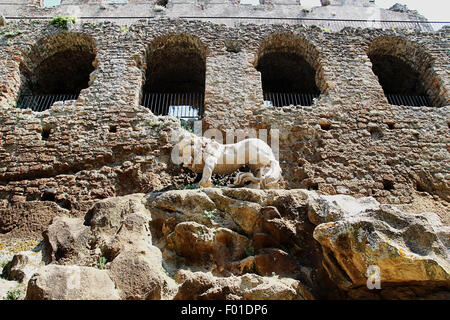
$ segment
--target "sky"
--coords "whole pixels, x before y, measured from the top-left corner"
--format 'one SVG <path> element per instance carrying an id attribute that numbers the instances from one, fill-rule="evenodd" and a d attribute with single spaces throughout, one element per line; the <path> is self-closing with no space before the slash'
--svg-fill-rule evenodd
<path id="1" fill-rule="evenodd" d="M 450 0 L 375 0 L 375 4 L 379 7 L 388 9 L 389 8 L 396 3 L 406 4 L 410 10 L 417 10 L 421 14 L 425 16 L 428 20 L 433 21 L 450 21 Z M 320 0 L 300 0 L 303 6 L 320 6 Z M 59 4 L 61 0 L 45 0 L 45 3 L 51 5 Z M 244 3 L 247 2 L 249 3 L 254 1 L 259 2 L 259 0 L 240 0 Z"/>
<path id="2" fill-rule="evenodd" d="M 431 21 L 450 21 L 450 0 L 375 0 L 375 3 L 378 7 L 388 9 L 396 3 L 406 4 L 410 10 L 417 10 L 421 14 Z M 302 5 L 307 6 L 320 6 L 320 0 L 300 0 Z"/>

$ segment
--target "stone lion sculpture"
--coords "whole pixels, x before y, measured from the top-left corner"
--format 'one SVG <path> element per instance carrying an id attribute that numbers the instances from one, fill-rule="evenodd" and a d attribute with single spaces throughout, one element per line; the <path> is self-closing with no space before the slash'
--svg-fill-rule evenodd
<path id="1" fill-rule="evenodd" d="M 178 142 L 175 146 L 175 156 L 178 156 L 178 163 L 197 173 L 202 172 L 202 177 L 199 185 L 203 187 L 208 187 L 212 186 L 211 177 L 213 173 L 220 174 L 232 174 L 240 168 L 247 164 L 251 172 L 242 172 L 238 173 L 234 180 L 234 186 L 242 186 L 248 182 L 252 183 L 248 187 L 265 189 L 274 188 L 279 188 L 279 183 L 281 179 L 281 168 L 270 146 L 261 139 L 253 138 L 245 139 L 239 142 L 231 144 L 221 144 L 214 140 L 205 137 L 201 137 L 189 132 L 184 132 L 179 135 Z"/>

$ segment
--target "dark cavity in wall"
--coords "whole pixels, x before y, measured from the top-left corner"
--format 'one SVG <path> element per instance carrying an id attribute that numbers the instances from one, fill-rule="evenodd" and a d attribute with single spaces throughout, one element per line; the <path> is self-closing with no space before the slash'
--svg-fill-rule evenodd
<path id="1" fill-rule="evenodd" d="M 325 121 L 320 121 L 320 123 L 319 123 L 321 127 L 321 129 L 327 131 L 331 129 L 331 122 L 327 120 L 323 120 Z"/>
<path id="2" fill-rule="evenodd" d="M 168 0 L 157 0 L 157 5 L 159 5 L 165 7 L 167 6 L 168 2 Z"/>
<path id="3" fill-rule="evenodd" d="M 384 190 L 388 190 L 388 191 L 393 189 L 394 187 L 394 181 L 386 179 L 382 179 L 384 180 L 382 181 Z"/>
<path id="4" fill-rule="evenodd" d="M 51 132 L 51 128 L 49 127 L 43 127 L 42 129 L 41 136 L 42 140 L 48 140 Z"/>
<path id="5" fill-rule="evenodd" d="M 47 94 L 79 94 L 81 90 L 88 87 L 89 77 L 90 73 L 94 70 L 92 63 L 95 57 L 93 53 L 80 50 L 66 50 L 49 57 L 38 65 L 29 79 L 30 90 L 36 95 Z"/>
<path id="6" fill-rule="evenodd" d="M 383 133 L 381 129 L 377 127 L 369 127 L 368 130 L 371 136 L 371 139 L 375 141 L 380 140 L 383 138 Z"/>
<path id="7" fill-rule="evenodd" d="M 421 183 L 417 182 L 416 183 L 416 190 L 419 192 L 427 192 L 427 188 L 424 187 Z"/>
<path id="8" fill-rule="evenodd" d="M 278 52 L 271 52 L 262 56 L 258 61 L 257 70 L 261 72 L 262 85 L 264 93 L 297 93 L 318 95 L 320 92 L 315 83 L 315 70 L 304 58 L 294 53 Z"/>
<path id="9" fill-rule="evenodd" d="M 373 72 L 377 75 L 386 97 L 389 103 L 394 105 L 440 107 L 448 104 L 446 94 L 442 80 L 438 73 L 439 69 L 435 69 L 435 59 L 428 51 L 427 47 L 422 44 L 412 42 L 400 37 L 382 37 L 373 40 L 369 45 L 368 56 L 372 63 Z"/>
<path id="10" fill-rule="evenodd" d="M 420 79 L 419 73 L 401 59 L 397 57 L 389 55 L 378 55 L 374 54 L 369 56 L 372 63 L 372 68 L 374 72 L 378 77 L 380 83 L 386 95 L 387 94 L 408 95 L 412 96 L 421 95 L 427 95 Z"/>
<path id="11" fill-rule="evenodd" d="M 41 201 L 50 201 L 54 202 L 55 200 L 55 195 L 56 191 L 52 189 L 46 189 L 48 190 L 44 190 L 41 197 Z"/>
<path id="12" fill-rule="evenodd" d="M 261 74 L 261 79 L 264 98 L 266 104 L 281 107 L 281 106 L 296 105 L 308 106 L 314 103 L 313 99 L 318 97 L 321 91 L 316 82 L 316 68 L 320 69 L 321 65 L 318 61 L 319 53 L 309 41 L 296 35 L 289 33 L 276 33 L 266 39 L 262 42 L 257 54 L 257 58 L 255 62 L 255 67 Z"/>
<path id="13" fill-rule="evenodd" d="M 170 111 L 172 112 L 187 115 L 185 118 L 201 117 L 203 105 L 205 86 L 206 56 L 206 48 L 197 37 L 185 34 L 173 34 L 156 39 L 150 44 L 147 53 L 147 65 L 145 73 L 145 82 L 142 89 L 143 95 L 142 105 L 149 108 L 157 115 L 166 115 L 170 113 L 169 106 L 183 106 L 183 108 Z M 176 114 L 169 114 L 180 117 Z"/>
<path id="14" fill-rule="evenodd" d="M 95 56 L 96 58 L 94 44 L 91 38 L 85 35 L 67 33 L 54 35 L 41 39 L 21 65 L 22 80 L 20 92 L 21 107 L 30 108 L 36 111 L 42 111 L 49 108 L 56 101 L 73 100 L 77 98 L 81 90 L 89 86 L 90 75 L 94 70 Z"/>

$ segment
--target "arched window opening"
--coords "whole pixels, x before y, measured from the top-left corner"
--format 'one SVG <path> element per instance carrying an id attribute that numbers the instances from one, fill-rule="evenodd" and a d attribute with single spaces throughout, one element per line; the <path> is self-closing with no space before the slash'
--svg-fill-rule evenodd
<path id="1" fill-rule="evenodd" d="M 372 70 L 377 77 L 387 99 L 389 103 L 393 105 L 414 106 L 427 106 L 440 105 L 440 99 L 438 90 L 433 89 L 432 83 L 439 83 L 437 76 L 432 68 L 431 57 L 411 43 L 403 39 L 395 38 L 377 38 L 370 44 L 369 49 L 368 56 L 372 63 Z"/>
<path id="2" fill-rule="evenodd" d="M 412 67 L 397 57 L 389 55 L 370 55 L 369 57 L 372 63 L 373 72 L 378 76 L 379 82 L 390 104 L 396 105 L 419 106 L 431 106 L 431 102 L 425 90 L 419 77 L 419 73 L 413 70 Z"/>
<path id="3" fill-rule="evenodd" d="M 178 118 L 186 120 L 191 119 L 200 119 L 203 115 L 205 83 L 206 59 L 206 48 L 197 37 L 184 34 L 173 34 L 156 39 L 150 44 L 147 55 L 146 81 L 143 87 L 142 98 L 142 104 L 151 110 L 155 115 L 171 115 Z"/>
<path id="4" fill-rule="evenodd" d="M 51 107 L 56 101 L 77 100 L 81 90 L 89 86 L 90 73 L 94 71 L 95 50 L 93 40 L 89 37 L 84 35 L 68 33 L 52 36 L 39 41 L 22 65 L 22 83 L 21 92 L 18 103 L 18 106 L 22 108 L 30 108 L 35 111 L 43 111 Z"/>
<path id="5" fill-rule="evenodd" d="M 312 65 L 317 57 L 317 53 L 313 47 L 303 39 L 290 34 L 280 34 L 275 36 L 263 43 L 259 52 L 256 65 L 256 69 L 261 72 L 261 78 L 265 104 L 279 107 L 293 105 L 309 106 L 313 104 L 313 99 L 320 95 L 320 91 L 316 84 L 316 71 Z"/>

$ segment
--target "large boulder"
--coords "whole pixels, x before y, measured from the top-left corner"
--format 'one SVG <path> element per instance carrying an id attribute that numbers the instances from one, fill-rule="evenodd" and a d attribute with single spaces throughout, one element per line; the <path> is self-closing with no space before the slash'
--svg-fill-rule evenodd
<path id="1" fill-rule="evenodd" d="M 7 263 L 4 268 L 2 274 L 6 275 L 9 280 L 13 280 L 26 283 L 39 268 L 43 265 L 42 256 L 42 251 L 38 250 L 34 251 L 32 250 L 30 251 L 24 251 L 14 255 L 12 260 Z"/>
<path id="2" fill-rule="evenodd" d="M 173 249 L 179 256 L 184 257 L 191 263 L 204 263 L 213 262 L 220 266 L 224 266 L 227 262 L 242 259 L 245 255 L 245 251 L 249 244 L 248 238 L 238 233 L 226 228 L 210 228 L 195 222 L 183 222 L 176 225 L 174 232 L 168 235 L 167 240 L 168 244 L 168 248 Z"/>
<path id="3" fill-rule="evenodd" d="M 83 225 L 82 219 L 73 218 L 62 216 L 58 216 L 53 218 L 52 222 L 43 234 L 44 240 L 44 248 L 43 246 L 44 259 L 46 263 L 58 262 L 63 263 L 77 263 L 82 264 L 82 261 L 89 256 L 90 244 L 92 239 L 92 235 L 89 227 Z"/>
<path id="4" fill-rule="evenodd" d="M 110 275 L 119 290 L 122 299 L 138 299 L 153 300 L 165 298 L 173 295 L 174 286 L 176 286 L 171 278 L 168 277 L 162 266 L 162 258 L 160 250 L 154 246 L 137 248 L 132 251 L 130 250 L 122 252 L 111 262 L 110 269 Z"/>
<path id="5" fill-rule="evenodd" d="M 86 214 L 84 224 L 90 228 L 94 238 L 94 246 L 98 248 L 108 261 L 111 261 L 123 251 L 132 250 L 138 246 L 151 246 L 152 237 L 149 227 L 151 216 L 144 204 L 144 194 L 134 194 L 125 196 L 101 200 L 94 205 Z"/>
<path id="6" fill-rule="evenodd" d="M 403 212 L 390 205 L 382 205 L 372 198 L 355 199 L 351 197 L 338 195 L 334 196 L 322 196 L 314 195 L 310 199 L 309 214 L 310 220 L 318 224 L 314 231 L 313 236 L 323 247 L 324 259 L 324 265 L 328 272 L 331 279 L 343 289 L 348 290 L 356 288 L 367 288 L 368 281 L 375 281 L 374 275 L 379 277 L 381 287 L 414 286 L 432 288 L 450 288 L 450 265 L 449 248 L 450 228 L 443 225 L 436 214 L 432 213 L 413 214 Z"/>
<path id="7" fill-rule="evenodd" d="M 314 299 L 306 287 L 296 280 L 288 278 L 272 277 L 264 277 L 254 274 L 246 274 L 238 277 L 234 276 L 228 277 L 215 277 L 211 273 L 199 272 L 193 272 L 186 270 L 179 270 L 175 276 L 175 280 L 181 284 L 177 294 L 174 299 L 181 300 L 279 300 L 297 300 Z"/>
<path id="8" fill-rule="evenodd" d="M 149 216 L 149 213 L 143 204 L 144 194 L 133 194 L 125 196 L 105 199 L 96 202 L 92 208 L 86 213 L 84 224 L 91 227 L 91 230 L 95 233 L 110 236 L 114 235 L 119 228 L 120 228 L 123 221 L 128 215 L 135 214 L 145 216 Z"/>
<path id="9" fill-rule="evenodd" d="M 263 190 L 244 188 L 208 188 L 197 190 L 175 190 L 162 193 L 147 194 L 147 207 L 153 216 L 150 223 L 154 241 L 162 251 L 165 263 L 169 271 L 174 272 L 182 266 L 201 268 L 210 271 L 216 276 L 242 275 L 246 273 L 255 273 L 265 276 L 279 275 L 293 277 L 309 287 L 317 296 L 336 297 L 335 285 L 331 282 L 322 264 L 322 254 L 319 243 L 312 236 L 314 225 L 308 220 L 307 209 L 308 194 L 303 190 Z"/>
<path id="10" fill-rule="evenodd" d="M 107 271 L 89 267 L 72 266 L 48 265 L 39 270 L 29 281 L 25 299 L 30 300 L 115 300 L 120 298 L 113 281 L 110 278 Z"/>
<path id="11" fill-rule="evenodd" d="M 210 188 L 203 191 L 214 201 L 216 206 L 219 210 L 227 212 L 238 226 L 239 226 L 242 231 L 247 234 L 252 234 L 255 225 L 260 216 L 261 205 L 257 203 L 250 201 L 242 200 L 230 197 L 226 195 L 223 191 L 219 189 Z"/>

